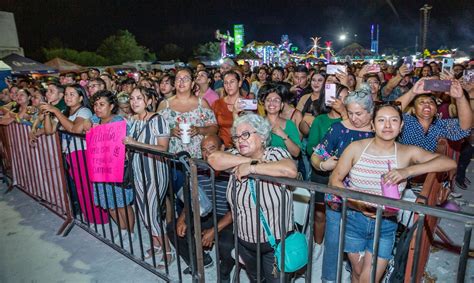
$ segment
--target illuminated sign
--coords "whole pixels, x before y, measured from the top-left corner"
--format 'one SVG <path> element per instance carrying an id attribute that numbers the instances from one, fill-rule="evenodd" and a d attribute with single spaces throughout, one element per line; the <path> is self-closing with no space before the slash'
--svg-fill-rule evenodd
<path id="1" fill-rule="evenodd" d="M 234 26 L 234 45 L 235 55 L 237 56 L 241 51 L 244 45 L 244 26 L 241 24 L 237 24 L 235 25 Z"/>

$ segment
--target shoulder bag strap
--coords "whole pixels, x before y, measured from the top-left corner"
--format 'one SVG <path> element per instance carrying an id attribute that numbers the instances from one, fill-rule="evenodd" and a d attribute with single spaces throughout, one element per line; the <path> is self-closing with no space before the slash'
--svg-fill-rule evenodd
<path id="1" fill-rule="evenodd" d="M 260 206 L 259 216 L 269 240 L 271 246 L 275 248 L 276 244 L 275 238 L 271 232 L 271 230 L 268 224 L 261 208 Z M 256 195 L 254 185 L 255 182 L 254 179 L 248 179 L 248 182 L 250 187 L 250 191 L 255 204 L 257 203 Z"/>
<path id="2" fill-rule="evenodd" d="M 133 138 L 136 140 L 138 140 L 138 139 L 142 133 L 148 126 L 151 120 L 160 114 L 156 113 L 154 114 L 147 120 L 145 124 L 141 129 L 137 136 Z"/>

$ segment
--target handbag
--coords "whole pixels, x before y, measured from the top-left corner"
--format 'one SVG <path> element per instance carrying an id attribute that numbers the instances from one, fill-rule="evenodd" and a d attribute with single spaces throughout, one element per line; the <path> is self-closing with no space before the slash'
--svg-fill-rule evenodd
<path id="1" fill-rule="evenodd" d="M 206 194 L 203 189 L 200 185 L 197 186 L 198 190 L 199 210 L 200 216 L 203 217 L 207 216 L 208 214 L 212 212 L 213 206 L 212 208 L 212 203 L 209 198 Z M 183 203 L 185 203 L 184 196 L 184 187 L 183 187 L 178 191 L 177 196 Z M 194 206 L 193 208 L 194 211 Z M 192 206 L 192 202 L 191 205 Z"/>
<path id="2" fill-rule="evenodd" d="M 287 234 L 285 241 L 285 246 L 284 269 L 285 272 L 294 272 L 300 269 L 306 265 L 308 261 L 308 248 L 307 241 L 305 235 L 297 231 Z M 280 271 L 281 265 L 281 242 L 276 244 L 275 238 L 271 231 L 261 208 L 260 207 L 259 215 L 265 231 L 269 240 L 270 244 L 274 250 L 274 254 L 277 265 L 278 270 Z M 256 205 L 257 201 L 254 186 L 254 179 L 249 179 L 248 181 L 250 185 L 250 191 L 253 199 Z"/>
<path id="3" fill-rule="evenodd" d="M 129 151 L 127 154 L 127 158 L 125 162 L 123 182 L 122 183 L 122 187 L 126 189 L 129 188 L 134 188 L 135 185 L 134 181 L 133 162 L 133 156 L 134 154 Z M 131 136 L 136 140 L 137 140 L 145 129 L 148 127 L 149 123 L 154 117 L 160 115 L 157 113 L 153 115 L 146 122 L 144 126 L 140 129 L 138 135 L 134 134 Z"/>

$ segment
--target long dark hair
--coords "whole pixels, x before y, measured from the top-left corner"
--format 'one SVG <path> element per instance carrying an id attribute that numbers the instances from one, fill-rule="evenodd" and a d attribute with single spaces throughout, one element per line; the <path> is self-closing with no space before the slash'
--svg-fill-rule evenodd
<path id="1" fill-rule="evenodd" d="M 21 91 L 22 91 L 26 93 L 28 98 L 28 102 L 27 106 L 30 106 L 32 102 L 31 101 L 31 96 L 30 92 L 26 89 L 19 89 L 17 92 L 17 93 Z M 13 106 L 11 110 L 15 113 L 19 113 L 20 109 L 20 105 L 17 103 L 16 102 L 15 106 Z"/>
<path id="2" fill-rule="evenodd" d="M 239 83 L 242 79 L 239 74 L 240 73 L 238 73 L 234 70 L 230 70 L 228 71 L 223 74 L 221 74 L 222 76 L 222 81 L 224 81 L 224 77 L 228 75 L 232 75 L 236 78 Z M 224 93 L 226 97 L 228 95 L 225 90 L 225 88 L 224 89 Z M 241 93 L 241 87 L 239 87 L 239 96 Z"/>
<path id="3" fill-rule="evenodd" d="M 86 90 L 79 84 L 72 84 L 68 86 L 66 88 L 72 88 L 77 92 L 79 96 L 83 98 L 81 103 L 81 107 L 79 108 L 85 107 L 90 109 L 90 104 L 89 99 L 87 95 Z M 64 112 L 64 115 L 67 117 L 71 115 L 70 110 L 71 110 L 69 106 L 67 106 Z"/>
<path id="4" fill-rule="evenodd" d="M 313 73 L 313 74 L 310 78 L 310 85 L 312 80 L 315 75 L 319 75 L 323 77 L 324 79 L 323 85 L 320 91 L 320 94 L 318 99 L 312 102 L 309 106 L 310 107 L 304 107 L 302 113 L 311 113 L 312 116 L 316 117 L 317 115 L 329 113 L 331 109 L 325 104 L 325 86 L 327 77 L 325 74 L 319 73 Z M 312 98 L 307 98 L 310 99 Z M 306 102 L 305 105 L 306 106 Z"/>
<path id="5" fill-rule="evenodd" d="M 141 94 L 146 100 L 151 100 L 154 98 L 152 97 L 157 97 L 157 92 L 152 88 L 148 88 L 141 86 L 137 86 L 139 87 L 135 87 L 132 92 L 136 90 L 138 90 Z M 145 107 L 146 111 L 153 111 L 152 106 L 151 104 Z"/>

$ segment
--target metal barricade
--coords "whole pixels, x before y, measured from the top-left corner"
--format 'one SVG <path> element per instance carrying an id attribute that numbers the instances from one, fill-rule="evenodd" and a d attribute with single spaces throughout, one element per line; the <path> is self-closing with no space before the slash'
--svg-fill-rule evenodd
<path id="1" fill-rule="evenodd" d="M 177 205 L 176 194 L 179 189 L 179 182 L 186 188 L 190 183 L 190 175 L 185 154 L 172 154 L 152 150 L 146 147 L 127 145 L 127 167 L 131 162 L 134 174 L 134 185 L 129 188 L 124 188 L 123 184 L 90 182 L 85 152 L 86 148 L 84 135 L 72 134 L 60 131 L 60 135 L 63 142 L 63 153 L 66 171 L 70 178 L 69 184 L 70 196 L 74 218 L 73 225 L 67 230 L 66 235 L 76 225 L 165 281 L 182 281 L 181 262 L 173 250 L 179 250 L 179 244 L 176 234 L 168 240 L 169 231 L 176 231 L 176 220 L 175 209 Z M 177 209 L 183 209 L 186 215 L 190 215 L 191 208 L 188 200 Z M 184 199 L 190 200 L 189 189 L 184 189 Z M 187 243 L 193 243 L 193 235 L 188 233 Z M 192 219 L 188 217 L 186 221 L 187 227 L 192 227 Z M 191 254 L 197 248 L 193 245 L 188 245 Z M 195 266 L 196 262 L 192 257 L 190 265 Z"/>
<path id="2" fill-rule="evenodd" d="M 7 126 L 2 125 L 1 127 L 0 125 L 0 169 L 3 175 L 2 180 L 4 183 L 11 184 L 12 177 L 11 156 L 11 150 L 10 143 L 8 137 Z"/>
<path id="3" fill-rule="evenodd" d="M 90 181 L 85 154 L 84 136 L 61 132 L 57 135 L 41 138 L 33 149 L 27 143 L 28 127 L 16 124 L 5 127 L 10 147 L 13 184 L 41 202 L 53 211 L 73 222 L 63 235 L 67 235 L 75 224 L 165 281 L 183 281 L 180 257 L 186 249 L 187 259 L 182 258 L 189 266 L 193 282 L 204 282 L 209 273 L 204 267 L 201 221 L 198 191 L 200 168 L 204 168 L 211 181 L 213 210 L 211 217 L 214 231 L 214 249 L 216 261 L 217 282 L 221 281 L 221 232 L 218 228 L 217 203 L 214 171 L 205 161 L 192 159 L 185 155 L 167 153 L 153 150 L 145 146 L 127 146 L 127 154 L 134 170 L 134 187 L 121 189 L 121 184 L 94 183 Z M 325 235 L 339 238 L 337 269 L 337 282 L 341 282 L 343 261 L 345 232 L 349 198 L 377 204 L 374 244 L 374 255 L 378 252 L 383 206 L 388 206 L 415 212 L 418 216 L 417 231 L 412 240 L 412 248 L 410 252 L 410 264 L 405 275 L 406 281 L 419 282 L 426 260 L 426 246 L 430 244 L 425 228 L 430 218 L 434 217 L 464 223 L 465 230 L 456 282 L 463 282 L 466 271 L 468 254 L 474 216 L 466 213 L 450 211 L 436 207 L 330 187 L 309 182 L 251 174 L 249 178 L 256 180 L 256 212 L 261 208 L 259 180 L 281 185 L 282 203 L 285 204 L 285 191 L 294 188 L 303 188 L 309 191 L 310 197 L 307 221 L 308 235 L 313 235 L 315 193 L 319 192 L 337 195 L 342 198 L 340 228 L 338 235 Z M 280 271 L 280 282 L 285 282 L 304 273 L 305 282 L 312 282 L 312 236 L 307 236 L 307 242 L 309 247 L 308 264 L 300 273 L 290 274 Z M 238 227 L 236 221 L 232 224 L 234 254 L 234 282 L 240 282 L 240 272 Z M 261 244 L 262 223 L 257 221 L 256 273 L 259 280 L 262 274 Z M 285 255 L 286 222 L 289 208 L 281 204 L 281 257 Z M 184 238 L 178 239 L 177 230 L 177 220 L 182 210 L 187 230 Z M 432 173 L 426 178 L 432 182 L 425 185 L 430 189 L 435 186 L 438 174 Z M 377 257 L 372 258 L 371 282 L 375 281 Z M 184 197 L 183 204 L 179 205 L 175 194 L 182 186 Z M 237 211 L 235 207 L 231 212 L 236 220 Z M 235 190 L 228 192 L 235 199 Z M 180 248 L 180 239 L 187 247 Z M 155 253 L 155 245 L 161 247 Z M 177 251 L 175 255 L 171 246 Z"/>
<path id="4" fill-rule="evenodd" d="M 411 247 L 409 255 L 409 264 L 406 269 L 405 282 L 420 282 L 428 256 L 426 249 L 432 242 L 432 237 L 436 227 L 427 222 L 439 218 L 463 223 L 465 227 L 463 243 L 458 267 L 457 282 L 464 282 L 466 271 L 474 215 L 461 212 L 455 212 L 433 206 L 399 200 L 394 200 L 379 196 L 348 190 L 343 190 L 329 187 L 315 183 L 284 178 L 280 178 L 258 175 L 252 175 L 248 177 L 260 181 L 266 181 L 281 185 L 281 190 L 296 188 L 304 188 L 310 191 L 311 197 L 308 219 L 309 236 L 313 234 L 314 211 L 315 192 L 321 192 L 340 196 L 342 200 L 340 230 L 338 235 L 326 235 L 326 237 L 339 237 L 337 272 L 337 282 L 342 282 L 342 271 L 343 265 L 345 225 L 347 221 L 348 203 L 349 199 L 359 200 L 369 203 L 377 204 L 374 243 L 374 254 L 378 254 L 380 235 L 384 206 L 415 212 L 417 219 L 417 228 L 411 242 Z M 432 191 L 432 195 L 436 195 L 439 188 L 441 178 L 444 173 L 429 173 L 426 180 L 425 191 Z M 235 260 L 236 272 L 234 276 L 234 282 L 240 282 L 240 269 L 238 241 L 238 227 L 234 221 Z M 308 264 L 304 270 L 305 282 L 311 282 L 312 263 L 311 262 L 313 241 L 311 236 L 307 238 L 309 247 Z M 261 260 L 261 243 L 257 242 L 257 274 L 259 281 L 262 273 Z M 215 242 L 215 257 L 219 259 L 219 238 L 217 227 L 217 220 L 214 216 Z M 201 160 L 192 160 L 191 166 L 204 167 L 211 171 L 212 179 L 216 175 L 211 167 Z M 370 281 L 375 283 L 377 262 L 377 257 L 373 257 Z M 282 242 L 282 249 L 281 256 L 284 257 L 285 249 L 285 237 L 287 232 L 282 224 L 281 236 Z M 193 266 L 194 280 L 198 280 L 203 272 L 200 268 Z M 260 206 L 260 189 L 257 184 L 257 197 L 256 210 L 258 213 Z M 280 270 L 280 283 L 289 280 L 288 275 Z M 282 218 L 280 222 L 285 223 L 286 207 L 282 205 L 281 210 Z M 257 221 L 257 239 L 260 239 L 261 227 L 260 221 Z M 215 201 L 215 187 L 213 191 L 214 215 L 216 210 Z M 191 179 L 193 179 L 196 170 L 192 170 Z M 217 278 L 220 279 L 219 269 L 217 268 Z M 235 220 L 236 208 L 232 212 Z M 200 233 L 196 233 L 196 241 Z M 193 191 L 197 186 L 191 186 Z M 284 265 L 279 269 L 284 271 Z M 217 266 L 219 267 L 219 260 L 217 260 Z M 255 219 L 260 219 L 257 214 Z M 283 199 L 280 203 L 285 203 Z"/>
<path id="5" fill-rule="evenodd" d="M 61 157 L 61 151 L 58 136 L 43 136 L 38 139 L 35 146 L 29 145 L 28 134 L 31 127 L 21 124 L 13 123 L 3 128 L 6 135 L 6 139 L 5 143 L 9 149 L 6 154 L 8 159 L 7 164 L 11 161 L 11 170 L 12 186 L 20 189 L 66 221 L 59 228 L 57 234 L 61 234 L 67 226 L 72 220 L 71 211 L 70 209 Z"/>

